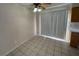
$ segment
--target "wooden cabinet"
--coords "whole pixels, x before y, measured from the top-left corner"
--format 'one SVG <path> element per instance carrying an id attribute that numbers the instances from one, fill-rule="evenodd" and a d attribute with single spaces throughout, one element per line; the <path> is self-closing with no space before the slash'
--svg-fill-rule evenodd
<path id="1" fill-rule="evenodd" d="M 72 22 L 79 22 L 79 7 L 73 7 L 72 10 L 71 21 Z"/>
<path id="2" fill-rule="evenodd" d="M 72 31 L 71 36 L 70 46 L 77 48 L 79 44 L 79 33 L 73 32 Z"/>

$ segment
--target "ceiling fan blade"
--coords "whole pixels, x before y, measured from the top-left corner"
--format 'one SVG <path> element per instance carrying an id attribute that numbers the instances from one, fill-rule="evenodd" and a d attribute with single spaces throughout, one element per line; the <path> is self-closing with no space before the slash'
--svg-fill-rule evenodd
<path id="1" fill-rule="evenodd" d="M 39 5 L 45 9 L 51 4 L 49 3 L 42 3 Z"/>
<path id="2" fill-rule="evenodd" d="M 44 9 L 45 9 L 52 3 L 33 3 L 33 6 L 36 7 Z"/>

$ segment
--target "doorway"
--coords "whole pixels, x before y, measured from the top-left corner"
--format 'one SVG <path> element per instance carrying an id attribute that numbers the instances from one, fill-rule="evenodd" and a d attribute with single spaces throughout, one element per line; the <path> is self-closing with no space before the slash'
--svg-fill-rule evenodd
<path id="1" fill-rule="evenodd" d="M 41 12 L 39 22 L 39 31 L 40 35 L 48 37 L 55 38 L 62 40 L 65 40 L 66 32 L 67 23 L 68 15 L 68 10 L 65 8 L 55 8 L 57 9 L 52 9 Z"/>

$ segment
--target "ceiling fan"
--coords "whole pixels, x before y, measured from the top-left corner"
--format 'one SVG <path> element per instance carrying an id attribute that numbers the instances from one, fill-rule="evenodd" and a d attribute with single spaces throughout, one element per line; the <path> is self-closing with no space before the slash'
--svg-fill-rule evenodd
<path id="1" fill-rule="evenodd" d="M 34 9 L 33 11 L 36 12 L 40 12 L 48 7 L 51 3 L 33 3 Z"/>

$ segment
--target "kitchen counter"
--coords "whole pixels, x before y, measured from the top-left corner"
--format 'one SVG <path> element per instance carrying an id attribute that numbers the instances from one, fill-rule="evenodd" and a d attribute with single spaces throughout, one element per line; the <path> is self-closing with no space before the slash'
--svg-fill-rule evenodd
<path id="1" fill-rule="evenodd" d="M 70 28 L 70 31 L 73 32 L 79 32 L 79 28 Z"/>
<path id="2" fill-rule="evenodd" d="M 79 32 L 79 22 L 73 22 L 75 23 L 71 23 L 70 26 L 69 30 L 72 32 Z"/>

